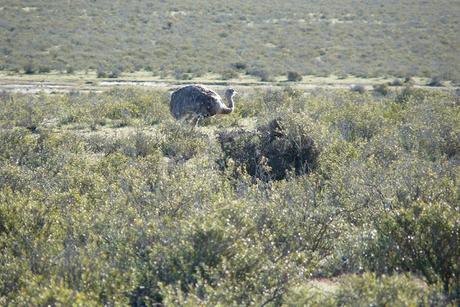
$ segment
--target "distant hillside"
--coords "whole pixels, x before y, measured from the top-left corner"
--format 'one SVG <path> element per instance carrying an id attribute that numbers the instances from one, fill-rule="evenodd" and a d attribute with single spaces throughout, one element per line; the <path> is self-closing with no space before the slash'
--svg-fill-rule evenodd
<path id="1" fill-rule="evenodd" d="M 353 0 L 310 1 L 298 0 L 271 1 L 265 0 L 231 0 L 223 1 L 189 0 L 155 1 L 141 0 L 133 1 L 93 0 L 51 1 L 1 0 L 0 5 L 0 68 L 6 70 L 46 71 L 53 69 L 65 71 L 92 69 L 124 71 L 151 70 L 155 73 L 183 78 L 215 72 L 229 78 L 239 73 L 258 75 L 266 79 L 292 70 L 303 74 L 376 76 L 387 75 L 403 76 L 412 75 L 460 80 L 460 1 L 378 0 L 359 1 Z"/>

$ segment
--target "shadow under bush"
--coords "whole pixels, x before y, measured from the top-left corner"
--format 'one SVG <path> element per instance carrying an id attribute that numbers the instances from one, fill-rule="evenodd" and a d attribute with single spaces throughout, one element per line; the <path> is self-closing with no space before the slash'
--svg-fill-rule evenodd
<path id="1" fill-rule="evenodd" d="M 296 175 L 302 175 L 308 173 L 314 169 L 319 155 L 319 151 L 314 141 L 309 133 L 308 126 L 303 124 L 299 117 L 291 118 L 284 117 L 271 120 L 268 124 L 258 127 L 256 131 L 248 131 L 242 130 L 221 132 L 218 137 L 224 155 L 222 163 L 225 167 L 229 167 L 229 159 L 233 160 L 236 167 L 243 168 L 253 177 L 265 181 L 286 179 L 290 171 L 294 171 Z"/>

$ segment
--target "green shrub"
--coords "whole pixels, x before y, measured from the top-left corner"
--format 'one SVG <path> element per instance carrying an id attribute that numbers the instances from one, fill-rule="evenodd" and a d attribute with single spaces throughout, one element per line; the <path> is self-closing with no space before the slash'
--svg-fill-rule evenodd
<path id="1" fill-rule="evenodd" d="M 302 91 L 297 91 L 288 86 L 281 89 L 269 89 L 257 95 L 259 97 L 250 97 L 257 101 L 257 105 L 253 106 L 255 114 L 266 116 L 272 116 L 273 114 L 277 114 L 285 112 L 286 110 L 297 113 L 302 112 L 305 108 L 305 102 L 302 98 Z"/>
<path id="2" fill-rule="evenodd" d="M 135 158 L 140 157 L 147 157 L 147 156 L 160 154 L 160 150 L 164 141 L 161 135 L 152 135 L 144 133 L 140 130 L 137 130 L 128 134 L 122 138 L 110 138 L 99 135 L 90 136 L 85 138 L 86 143 L 89 150 L 95 153 L 104 153 L 106 156 L 114 153 L 120 152 L 129 157 Z"/>
<path id="3" fill-rule="evenodd" d="M 191 80 L 193 77 L 192 73 L 186 72 L 181 71 L 183 70 L 176 70 L 174 74 L 176 80 Z"/>
<path id="4" fill-rule="evenodd" d="M 375 85 L 373 86 L 374 92 L 378 93 L 384 96 L 388 95 L 390 92 L 390 91 L 387 84 L 378 84 L 380 85 Z"/>
<path id="5" fill-rule="evenodd" d="M 427 289 L 421 282 L 409 276 L 399 275 L 387 276 L 384 275 L 379 277 L 371 273 L 367 273 L 361 276 L 353 276 L 345 277 L 340 283 L 340 287 L 336 295 L 336 305 L 370 305 L 382 306 L 395 305 L 402 306 L 432 304 L 437 304 L 444 303 L 442 296 L 436 294 L 436 290 Z"/>
<path id="6" fill-rule="evenodd" d="M 223 80 L 225 80 L 234 79 L 239 77 L 239 73 L 233 70 L 227 70 L 223 72 L 221 76 Z"/>
<path id="7" fill-rule="evenodd" d="M 233 63 L 231 66 L 238 70 L 246 70 L 248 66 L 247 65 L 247 64 L 240 62 L 235 62 L 237 63 Z"/>
<path id="8" fill-rule="evenodd" d="M 409 275 L 378 276 L 372 273 L 365 273 L 362 275 L 347 275 L 338 278 L 332 281 L 324 281 L 312 282 L 292 289 L 287 295 L 284 302 L 285 306 L 316 306 L 320 305 L 331 306 L 409 306 L 446 304 L 446 301 L 436 288 L 426 287 L 423 282 Z"/>
<path id="9" fill-rule="evenodd" d="M 374 261 L 369 264 L 379 272 L 408 271 L 416 272 L 423 275 L 430 284 L 442 282 L 445 293 L 458 299 L 460 294 L 460 268 L 458 260 L 460 256 L 460 247 L 458 238 L 460 237 L 460 215 L 453 205 L 440 202 L 428 203 L 421 201 L 415 201 L 407 207 L 395 209 L 385 214 L 381 222 L 376 223 L 377 233 L 375 241 L 371 251 Z"/>
<path id="10" fill-rule="evenodd" d="M 388 85 L 393 86 L 401 86 L 403 85 L 403 81 L 399 79 L 395 79 Z"/>
<path id="11" fill-rule="evenodd" d="M 34 74 L 36 70 L 33 64 L 31 63 L 26 63 L 23 67 L 24 73 L 27 74 Z"/>
<path id="12" fill-rule="evenodd" d="M 99 66 L 97 70 L 97 78 L 107 78 L 108 76 L 108 74 L 103 66 Z"/>
<path id="13" fill-rule="evenodd" d="M 28 282 L 27 288 L 16 298 L 12 300 L 13 303 L 19 305 L 48 306 L 80 305 L 91 306 L 98 306 L 98 301 L 96 297 L 89 296 L 84 293 L 68 287 L 61 283 L 53 281 L 37 281 L 33 280 Z"/>
<path id="14" fill-rule="evenodd" d="M 66 73 L 69 74 L 73 74 L 75 71 L 73 67 L 71 66 L 67 66 L 66 69 Z"/>
<path id="15" fill-rule="evenodd" d="M 407 77 L 404 79 L 404 83 L 409 86 L 413 85 L 415 84 L 415 80 L 411 77 Z"/>
<path id="16" fill-rule="evenodd" d="M 44 65 L 40 66 L 39 65 L 38 72 L 41 73 L 49 73 L 51 71 L 50 67 L 46 66 L 42 66 Z"/>
<path id="17" fill-rule="evenodd" d="M 2 109 L 0 112 L 0 120 L 2 120 L 2 124 L 0 126 L 10 128 L 15 126 L 24 127 L 32 131 L 36 131 L 39 126 L 41 126 L 46 116 L 45 110 L 41 106 L 42 102 L 38 99 L 34 99 L 24 96 L 9 95 L 11 96 L 6 96 L 1 99 Z"/>
<path id="18" fill-rule="evenodd" d="M 440 77 L 436 76 L 432 78 L 431 79 L 426 85 L 429 86 L 438 87 L 443 86 L 442 79 Z"/>
<path id="19" fill-rule="evenodd" d="M 353 92 L 357 92 L 361 94 L 365 93 L 366 90 L 364 86 L 359 84 L 355 84 L 357 85 L 352 85 L 350 88 L 351 91 Z"/>
<path id="20" fill-rule="evenodd" d="M 288 81 L 295 82 L 303 81 L 301 80 L 303 79 L 302 75 L 297 72 L 293 71 L 289 71 L 287 74 L 287 77 Z"/>
<path id="21" fill-rule="evenodd" d="M 206 148 L 209 148 L 208 139 L 208 135 L 194 131 L 188 126 L 178 123 L 172 123 L 169 125 L 164 125 L 160 126 L 160 131 L 163 135 L 164 141 L 161 148 L 164 155 L 177 161 L 183 161 L 191 159 L 195 155 L 204 153 Z"/>
<path id="22" fill-rule="evenodd" d="M 311 172 L 315 167 L 319 152 L 313 140 L 309 134 L 309 126 L 304 126 L 305 122 L 298 117 L 294 119 L 286 118 L 281 118 L 273 120 L 268 124 L 259 127 L 256 132 L 234 131 L 221 133 L 218 138 L 224 153 L 224 164 L 227 165 L 230 158 L 237 163 L 236 167 L 241 167 L 247 171 L 251 176 L 265 181 L 282 179 L 286 177 L 290 171 L 294 171 L 297 176 Z"/>
<path id="23" fill-rule="evenodd" d="M 168 304 L 200 303 L 213 305 L 218 304 L 256 304 L 281 303 L 291 281 L 307 276 L 324 256 L 324 252 L 330 248 L 340 226 L 340 219 L 328 210 L 312 210 L 316 204 L 321 203 L 324 199 L 318 195 L 309 194 L 312 181 L 306 180 L 296 184 L 297 193 L 301 193 L 298 189 L 312 197 L 302 200 L 293 198 L 294 190 L 282 182 L 273 188 L 282 192 L 277 196 L 264 198 L 265 191 L 258 191 L 261 187 L 254 187 L 251 193 L 252 201 L 265 199 L 263 207 L 241 202 L 233 202 L 227 205 L 219 204 L 204 209 L 178 229 L 165 228 L 161 237 L 168 241 L 151 249 L 150 270 L 146 270 L 143 284 L 151 286 L 140 293 L 145 297 L 156 298 L 160 295 L 162 302 Z M 152 287 L 160 281 L 158 288 Z"/>
<path id="24" fill-rule="evenodd" d="M 107 75 L 108 78 L 118 78 L 120 75 L 122 71 L 120 68 L 116 67 L 114 67 Z"/>
<path id="25" fill-rule="evenodd" d="M 425 94 L 423 90 L 417 89 L 410 85 L 405 87 L 396 95 L 395 102 L 404 104 L 412 100 L 418 101 L 422 100 L 425 96 Z"/>
<path id="26" fill-rule="evenodd" d="M 248 72 L 249 74 L 260 78 L 260 81 L 264 82 L 268 82 L 273 81 L 273 78 L 269 72 L 265 70 L 264 70 L 255 69 Z"/>
<path id="27" fill-rule="evenodd" d="M 369 140 L 379 133 L 382 125 L 387 121 L 383 116 L 383 111 L 380 105 L 370 104 L 364 106 L 357 103 L 349 103 L 347 102 L 337 113 L 331 112 L 331 118 L 333 118 L 330 122 L 331 126 L 339 132 L 343 139 L 351 142 L 355 142 L 361 140 Z"/>

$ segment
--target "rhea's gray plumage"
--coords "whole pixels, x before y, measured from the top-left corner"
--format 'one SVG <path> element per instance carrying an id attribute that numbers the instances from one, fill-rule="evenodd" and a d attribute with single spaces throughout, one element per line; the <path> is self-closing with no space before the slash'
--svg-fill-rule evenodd
<path id="1" fill-rule="evenodd" d="M 170 109 L 173 116 L 177 119 L 182 119 L 191 116 L 196 125 L 199 119 L 209 117 L 218 114 L 228 114 L 232 112 L 234 108 L 233 96 L 236 92 L 231 88 L 227 89 L 225 93 L 225 97 L 229 106 L 224 104 L 222 99 L 216 92 L 201 85 L 189 85 L 176 90 L 171 95 Z"/>

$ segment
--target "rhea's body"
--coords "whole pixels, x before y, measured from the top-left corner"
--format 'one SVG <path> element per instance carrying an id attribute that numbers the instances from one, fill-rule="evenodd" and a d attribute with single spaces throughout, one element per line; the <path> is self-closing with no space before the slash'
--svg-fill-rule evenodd
<path id="1" fill-rule="evenodd" d="M 225 95 L 228 105 L 228 106 L 224 104 L 222 99 L 216 92 L 201 85 L 188 85 L 177 90 L 172 93 L 171 98 L 170 109 L 173 116 L 177 119 L 182 119 L 190 116 L 194 118 L 196 124 L 199 119 L 209 117 L 218 114 L 228 114 L 232 112 L 234 108 L 233 96 L 236 92 L 230 88 L 226 90 Z"/>

